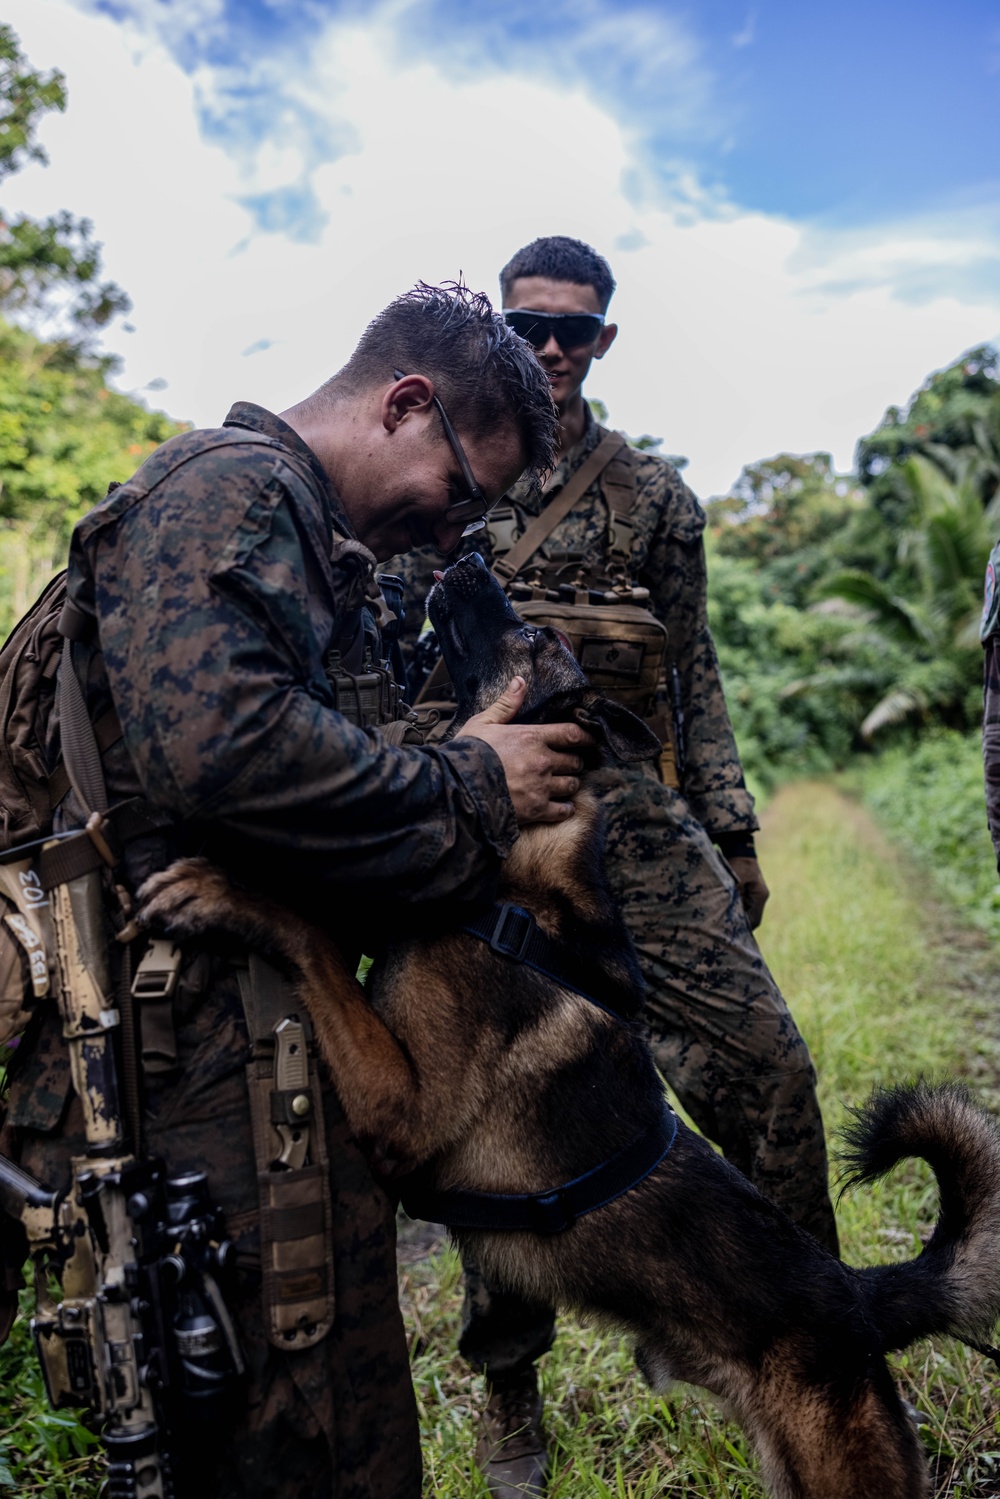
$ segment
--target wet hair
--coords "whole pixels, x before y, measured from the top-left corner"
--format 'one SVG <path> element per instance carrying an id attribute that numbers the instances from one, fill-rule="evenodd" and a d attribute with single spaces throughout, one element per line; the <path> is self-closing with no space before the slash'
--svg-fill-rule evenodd
<path id="1" fill-rule="evenodd" d="M 546 376 L 529 345 L 511 331 L 484 293 L 475 293 L 459 282 L 433 286 L 421 282 L 388 305 L 368 326 L 349 362 L 317 393 L 335 397 L 392 382 L 394 370 L 428 376 L 458 433 L 480 437 L 503 422 L 515 427 L 520 438 L 528 477 L 536 482 L 553 467 L 559 421 Z"/>
<path id="2" fill-rule="evenodd" d="M 501 288 L 505 301 L 515 279 L 535 276 L 592 287 L 596 293 L 602 312 L 606 311 L 616 286 L 609 263 L 585 242 L 564 236 L 551 236 L 537 239 L 515 253 L 500 273 Z"/>

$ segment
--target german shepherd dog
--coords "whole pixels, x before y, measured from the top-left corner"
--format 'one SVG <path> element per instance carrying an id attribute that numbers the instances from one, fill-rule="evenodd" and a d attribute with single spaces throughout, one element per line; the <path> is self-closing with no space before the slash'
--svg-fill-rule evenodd
<path id="1" fill-rule="evenodd" d="M 711 1391 L 750 1436 L 773 1499 L 917 1499 L 930 1493 L 927 1465 L 884 1358 L 931 1333 L 984 1336 L 1000 1313 L 1000 1131 L 956 1086 L 919 1086 L 878 1093 L 849 1132 L 852 1182 L 873 1182 L 909 1155 L 929 1160 L 940 1186 L 941 1215 L 927 1248 L 909 1263 L 858 1269 L 835 1260 L 681 1122 L 671 1149 L 639 1184 L 555 1233 L 468 1228 L 455 1235 L 487 1273 L 530 1297 L 572 1308 L 633 1335 L 639 1369 L 656 1391 L 680 1380 Z M 643 996 L 635 955 L 605 883 L 600 810 L 584 785 L 571 819 L 525 828 L 503 866 L 500 897 L 531 912 L 542 931 L 574 953 L 612 1004 L 601 1008 L 568 983 L 524 967 L 464 931 L 401 939 L 360 988 L 330 939 L 289 911 L 230 885 L 227 877 L 202 861 L 182 861 L 149 880 L 143 891 L 145 923 L 179 939 L 222 929 L 291 967 L 348 1119 L 381 1171 L 401 1174 L 419 1165 L 432 1188 L 507 1194 L 543 1193 L 584 1174 L 655 1126 L 664 1108 L 664 1090 L 634 1017 Z M 495 701 L 515 673 L 528 681 L 523 720 L 582 722 L 614 756 L 637 759 L 655 751 L 646 726 L 592 689 L 554 631 L 525 626 L 477 556 L 450 567 L 431 594 L 428 606 L 459 697 L 458 723 Z"/>

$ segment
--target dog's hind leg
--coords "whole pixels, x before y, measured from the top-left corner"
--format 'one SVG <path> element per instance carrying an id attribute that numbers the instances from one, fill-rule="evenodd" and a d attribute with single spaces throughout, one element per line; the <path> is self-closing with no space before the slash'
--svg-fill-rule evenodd
<path id="1" fill-rule="evenodd" d="M 771 1372 L 752 1382 L 748 1370 L 742 1391 L 737 1377 L 729 1394 L 733 1414 L 757 1449 L 766 1489 L 773 1499 L 930 1499 L 928 1464 L 914 1428 L 903 1409 L 883 1361 L 879 1358 L 840 1385 L 811 1383 L 803 1378 L 794 1350 L 778 1347 L 767 1356 Z"/>

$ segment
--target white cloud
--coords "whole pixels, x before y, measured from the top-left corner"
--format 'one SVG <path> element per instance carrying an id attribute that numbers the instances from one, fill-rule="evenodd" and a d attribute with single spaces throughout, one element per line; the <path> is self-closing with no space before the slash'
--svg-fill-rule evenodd
<path id="1" fill-rule="evenodd" d="M 371 313 L 417 279 L 439 280 L 463 272 L 470 284 L 495 290 L 498 267 L 519 245 L 542 233 L 568 233 L 587 239 L 610 254 L 621 286 L 613 306 L 622 332 L 606 363 L 595 367 L 587 391 L 605 400 L 617 425 L 664 436 L 667 448 L 691 456 L 690 481 L 704 494 L 725 490 L 744 463 L 780 450 L 830 449 L 845 468 L 857 437 L 876 423 L 888 403 L 904 401 L 929 370 L 1000 331 L 1000 292 L 962 282 L 949 291 L 949 271 L 978 264 L 998 247 L 989 225 L 949 232 L 927 225 L 844 239 L 720 203 L 693 178 L 679 182 L 669 203 L 636 189 L 642 170 L 632 135 L 582 90 L 495 69 L 485 76 L 398 54 L 384 18 L 329 23 L 295 76 L 283 78 L 272 131 L 224 149 L 199 133 L 199 108 L 219 85 L 210 71 L 186 76 L 153 36 L 77 10 L 65 0 L 8 0 L 5 13 L 37 66 L 61 66 L 69 82 L 69 113 L 46 123 L 51 168 L 31 168 L 3 185 L 4 204 L 39 214 L 63 207 L 94 218 L 109 270 L 134 297 L 134 336 L 116 330 L 108 342 L 126 358 L 121 386 L 140 390 L 158 376 L 169 383 L 156 400 L 176 415 L 215 424 L 233 399 L 255 399 L 278 410 L 301 397 L 342 363 Z M 312 197 L 311 243 L 263 232 L 241 200 L 274 192 Z M 327 126 L 339 152 L 318 166 L 302 142 L 303 121 Z M 917 271 L 935 275 L 918 296 L 898 292 Z M 206 21 L 219 14 L 213 0 L 197 0 Z"/>

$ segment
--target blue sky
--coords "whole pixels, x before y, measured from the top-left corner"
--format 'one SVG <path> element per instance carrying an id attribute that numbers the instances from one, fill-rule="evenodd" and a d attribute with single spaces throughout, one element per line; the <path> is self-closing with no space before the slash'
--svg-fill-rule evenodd
<path id="1" fill-rule="evenodd" d="M 677 6 L 561 0 L 458 4 L 451 0 L 386 0 L 360 5 L 270 0 L 9 0 L 5 8 L 34 61 L 67 72 L 71 110 L 46 128 L 52 167 L 31 168 L 5 187 L 5 201 L 38 212 L 66 206 L 95 218 L 112 270 L 134 295 L 133 334 L 114 329 L 108 340 L 126 359 L 124 383 L 199 421 L 216 421 L 233 393 L 287 404 L 344 358 L 367 314 L 416 277 L 464 274 L 492 291 L 500 263 L 534 233 L 569 232 L 594 241 L 615 263 L 622 338 L 590 384 L 620 426 L 662 434 L 671 450 L 689 452 L 697 486 L 715 493 L 734 481 L 742 464 L 780 449 L 829 448 L 846 467 L 855 441 L 932 368 L 1000 331 L 1000 7 L 975 0 L 878 4 L 716 0 Z"/>
<path id="2" fill-rule="evenodd" d="M 1000 7 L 992 0 L 912 0 L 908 3 L 812 3 L 808 0 L 701 0 L 695 5 L 622 5 L 580 0 L 480 0 L 474 5 L 447 0 L 420 0 L 395 6 L 400 48 L 447 60 L 452 72 L 488 74 L 514 70 L 559 84 L 580 83 L 642 137 L 645 162 L 665 176 L 685 164 L 741 206 L 843 226 L 940 209 L 996 206 L 1000 192 Z M 267 103 L 282 92 L 273 75 L 254 76 L 261 63 L 278 55 L 291 70 L 333 18 L 363 17 L 371 6 L 258 0 L 227 0 L 221 5 L 160 4 L 159 32 L 188 72 L 207 64 L 229 74 L 224 111 L 205 124 L 229 138 L 246 138 L 267 129 Z M 141 0 L 93 0 L 94 10 L 149 23 L 150 7 Z M 299 119 L 318 156 L 338 148 L 324 119 Z"/>

